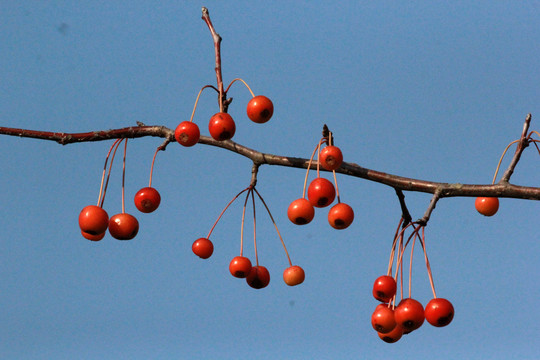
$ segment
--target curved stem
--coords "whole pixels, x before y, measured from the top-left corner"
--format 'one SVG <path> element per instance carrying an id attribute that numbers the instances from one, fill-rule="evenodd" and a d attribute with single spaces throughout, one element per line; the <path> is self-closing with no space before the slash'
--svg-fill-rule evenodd
<path id="1" fill-rule="evenodd" d="M 233 79 L 226 89 L 225 92 L 226 93 L 228 92 L 230 88 L 233 84 L 233 83 L 237 81 L 241 81 L 246 87 L 249 91 L 252 96 L 252 97 L 256 97 L 255 96 L 251 88 L 250 87 L 243 79 L 239 78 L 234 78 L 236 79 Z"/>
<path id="2" fill-rule="evenodd" d="M 211 228 L 206 238 L 209 239 L 215 227 L 225 212 L 230 206 L 241 194 L 250 189 L 249 187 L 239 192 L 225 207 L 221 212 L 218 217 L 217 219 Z"/>

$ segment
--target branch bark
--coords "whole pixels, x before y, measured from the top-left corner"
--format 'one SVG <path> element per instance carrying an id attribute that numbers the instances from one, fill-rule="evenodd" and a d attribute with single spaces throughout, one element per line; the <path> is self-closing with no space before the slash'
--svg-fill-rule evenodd
<path id="1" fill-rule="evenodd" d="M 493 185 L 481 184 L 445 183 L 404 177 L 366 168 L 352 162 L 344 162 L 336 172 L 386 185 L 400 191 L 420 192 L 434 194 L 438 193 L 438 199 L 448 197 L 479 197 L 477 196 L 540 200 L 540 188 L 514 185 L 505 180 Z M 135 126 L 118 129 L 104 130 L 81 133 L 52 132 L 0 127 L 0 135 L 16 136 L 26 138 L 32 138 L 51 141 L 64 145 L 83 142 L 100 141 L 122 138 L 137 138 L 150 136 L 164 138 L 166 143 L 174 141 L 174 131 L 164 126 Z M 263 165 L 271 165 L 306 169 L 309 163 L 309 159 L 304 158 L 264 153 L 230 140 L 224 141 L 217 141 L 210 137 L 200 136 L 199 144 L 217 147 L 233 152 L 250 159 L 257 167 Z M 513 169 L 519 160 L 519 157 L 514 156 L 515 160 L 511 164 L 509 168 Z M 311 163 L 311 168 L 316 169 L 317 162 Z M 163 151 L 165 146 L 161 145 Z"/>

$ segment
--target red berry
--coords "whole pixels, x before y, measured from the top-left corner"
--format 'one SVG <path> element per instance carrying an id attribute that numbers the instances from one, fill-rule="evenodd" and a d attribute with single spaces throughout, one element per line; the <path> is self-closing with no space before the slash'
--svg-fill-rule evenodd
<path id="1" fill-rule="evenodd" d="M 83 231 L 81 231 L 83 237 L 89 240 L 94 241 L 98 241 L 102 240 L 105 235 L 105 232 L 101 233 L 102 234 L 93 235 Z"/>
<path id="2" fill-rule="evenodd" d="M 301 198 L 293 201 L 289 206 L 287 212 L 288 217 L 290 221 L 297 225 L 304 225 L 310 223 L 314 217 L 315 211 L 313 207 L 309 201 L 305 198 Z"/>
<path id="3" fill-rule="evenodd" d="M 408 333 L 419 328 L 423 323 L 425 318 L 424 311 L 423 307 L 420 302 L 411 298 L 406 298 L 401 300 L 397 307 L 395 308 L 394 313 L 396 323 L 402 326 L 404 330 L 404 333 Z"/>
<path id="4" fill-rule="evenodd" d="M 137 234 L 139 229 L 139 223 L 135 217 L 127 213 L 122 213 L 112 216 L 109 222 L 109 231 L 111 235 L 115 238 L 119 240 L 130 240 L 134 238 Z"/>
<path id="5" fill-rule="evenodd" d="M 426 320 L 432 325 L 438 327 L 443 327 L 449 324 L 452 320 L 454 316 L 454 310 L 453 306 L 450 301 L 443 298 L 435 298 L 427 303 L 424 313 Z"/>
<path id="6" fill-rule="evenodd" d="M 328 214 L 328 220 L 331 226 L 336 229 L 344 229 L 350 226 L 354 219 L 354 212 L 352 208 L 348 205 L 344 203 L 338 203 L 331 208 Z"/>
<path id="7" fill-rule="evenodd" d="M 372 315 L 371 320 L 372 327 L 379 333 L 384 334 L 391 332 L 396 326 L 396 323 L 394 315 L 394 309 L 389 308 L 387 304 L 379 304 L 376 308 Z"/>
<path id="8" fill-rule="evenodd" d="M 340 167 L 343 161 L 343 156 L 341 151 L 338 147 L 334 146 L 325 146 L 321 151 L 319 156 L 319 160 L 320 164 L 324 169 L 329 170 L 335 170 Z"/>
<path id="9" fill-rule="evenodd" d="M 177 127 L 174 134 L 176 141 L 182 145 L 188 147 L 195 145 L 199 141 L 200 137 L 200 132 L 199 128 L 195 123 L 188 121 L 182 121 Z"/>
<path id="10" fill-rule="evenodd" d="M 159 192 L 155 188 L 151 187 L 146 187 L 139 190 L 134 197 L 134 201 L 136 206 L 138 210 L 144 213 L 150 213 L 156 210 L 159 206 L 161 199 Z"/>
<path id="11" fill-rule="evenodd" d="M 272 117 L 274 108 L 271 100 L 264 96 L 260 95 L 252 98 L 249 102 L 247 106 L 247 115 L 253 122 L 258 123 L 264 123 L 268 121 Z"/>
<path id="12" fill-rule="evenodd" d="M 498 210 L 499 206 L 499 202 L 498 198 L 494 197 L 478 197 L 475 201 L 475 207 L 478 212 L 483 215 L 488 216 L 492 216 L 496 214 Z"/>
<path id="13" fill-rule="evenodd" d="M 314 179 L 310 184 L 308 188 L 308 197 L 309 201 L 313 206 L 321 208 L 330 205 L 334 201 L 335 197 L 335 190 L 333 184 L 328 180 L 324 178 L 318 178 Z"/>
<path id="14" fill-rule="evenodd" d="M 198 238 L 192 245 L 192 249 L 193 253 L 203 259 L 205 259 L 209 258 L 212 254 L 214 249 L 213 244 L 209 239 L 205 238 Z"/>
<path id="15" fill-rule="evenodd" d="M 393 277 L 388 275 L 384 275 L 377 278 L 374 283 L 373 288 L 373 294 L 374 298 L 382 302 L 387 303 L 395 296 L 397 288 L 397 284 Z"/>
<path id="16" fill-rule="evenodd" d="M 79 215 L 79 225 L 82 232 L 92 235 L 98 235 L 104 233 L 107 229 L 109 222 L 108 213 L 100 207 L 95 205 L 90 205 L 83 208 Z"/>
<path id="17" fill-rule="evenodd" d="M 236 128 L 233 118 L 227 113 L 221 112 L 212 116 L 209 123 L 209 131 L 211 135 L 214 139 L 218 141 L 222 141 L 230 139 L 234 136 Z"/>
<path id="18" fill-rule="evenodd" d="M 305 277 L 305 273 L 303 269 L 299 266 L 292 266 L 285 269 L 283 275 L 284 282 L 288 285 L 291 286 L 299 285 L 300 284 L 304 281 Z"/>
<path id="19" fill-rule="evenodd" d="M 397 324 L 392 331 L 391 331 L 387 333 L 377 333 L 380 338 L 380 339 L 388 343 L 394 343 L 401 339 L 401 338 L 404 333 L 404 331 L 401 325 Z"/>
<path id="20" fill-rule="evenodd" d="M 240 278 L 245 278 L 249 275 L 252 268 L 252 265 L 250 260 L 246 257 L 240 256 L 235 256 L 231 261 L 229 265 L 229 269 L 231 274 L 235 277 Z"/>
<path id="21" fill-rule="evenodd" d="M 267 269 L 263 266 L 253 266 L 251 270 L 246 278 L 246 281 L 249 286 L 256 289 L 260 289 L 265 287 L 269 284 L 270 280 L 270 275 Z"/>

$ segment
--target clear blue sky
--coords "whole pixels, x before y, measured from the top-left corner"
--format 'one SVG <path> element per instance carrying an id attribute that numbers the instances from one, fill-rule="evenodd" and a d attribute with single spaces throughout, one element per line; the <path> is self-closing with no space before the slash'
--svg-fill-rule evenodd
<path id="1" fill-rule="evenodd" d="M 203 145 L 187 149 L 173 143 L 157 157 L 153 184 L 162 194 L 162 205 L 154 214 L 142 215 L 134 207 L 130 197 L 147 183 L 152 155 L 162 139 L 148 138 L 129 141 L 126 178 L 127 210 L 138 217 L 141 231 L 133 241 L 121 242 L 108 237 L 96 244 L 81 238 L 76 218 L 83 207 L 96 202 L 103 163 L 110 142 L 63 145 L 38 140 L 0 137 L 2 206 L 0 212 L 0 358 L 6 359 L 339 359 L 409 358 L 420 359 L 532 359 L 539 355 L 538 271 L 539 267 L 538 202 L 502 199 L 500 211 L 492 219 L 477 215 L 471 198 L 441 199 L 425 232 L 438 296 L 450 299 L 457 310 L 453 324 L 439 330 L 426 324 L 394 345 L 381 342 L 370 326 L 370 316 L 377 303 L 370 294 L 374 279 L 386 271 L 393 233 L 400 216 L 399 204 L 391 188 L 354 178 L 338 177 L 342 199 L 353 207 L 357 216 L 351 228 L 339 232 L 328 227 L 325 210 L 318 210 L 314 222 L 304 227 L 293 226 L 285 217 L 288 204 L 301 195 L 304 170 L 262 166 L 257 187 L 272 210 L 294 262 L 306 270 L 306 283 L 291 289 L 280 279 L 287 260 L 268 218 L 258 206 L 259 259 L 272 275 L 270 286 L 257 292 L 228 273 L 227 264 L 239 251 L 241 202 L 230 208 L 214 232 L 215 253 L 207 262 L 190 253 L 193 240 L 206 235 L 224 205 L 250 182 L 251 162 L 235 154 Z M 131 2 L 4 1 L 0 3 L 0 125 L 50 131 L 77 132 L 132 126 L 137 121 L 172 128 L 189 117 L 199 88 L 215 82 L 213 47 L 209 31 L 200 17 L 201 5 L 206 5 L 222 38 L 223 73 L 226 83 L 236 77 L 243 77 L 257 94 L 267 94 L 275 103 L 275 117 L 265 125 L 252 124 L 244 114 L 249 92 L 238 84 L 228 94 L 235 99 L 228 110 L 237 122 L 236 142 L 270 153 L 308 158 L 320 135 L 323 123 L 328 124 L 348 161 L 381 171 L 427 180 L 489 184 L 503 148 L 519 136 L 526 113 L 533 113 L 532 129 L 540 130 L 540 50 L 537 2 L 385 2 L 336 1 L 259 2 L 189 1 Z M 538 155 L 532 147 L 525 152 L 512 181 L 524 185 L 539 185 Z M 413 296 L 425 304 L 431 296 L 425 268 L 419 251 L 413 277 Z M 208 118 L 218 110 L 215 95 L 205 91 L 194 119 L 206 135 Z M 120 165 L 115 163 L 105 206 L 110 215 L 120 212 Z M 429 202 L 430 195 L 405 193 L 413 218 L 420 218 Z M 253 249 L 248 240 L 245 252 L 252 257 Z"/>

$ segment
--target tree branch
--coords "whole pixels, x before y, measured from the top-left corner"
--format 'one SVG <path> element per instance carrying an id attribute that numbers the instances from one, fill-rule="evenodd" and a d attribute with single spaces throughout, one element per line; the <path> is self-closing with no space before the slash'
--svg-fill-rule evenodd
<path id="1" fill-rule="evenodd" d="M 354 163 L 344 162 L 341 167 L 335 171 L 345 175 L 356 177 L 386 185 L 401 191 L 421 192 L 434 194 L 439 193 L 438 198 L 451 197 L 476 197 L 480 196 L 506 198 L 516 198 L 536 200 L 540 200 L 540 188 L 514 185 L 504 181 L 493 185 L 474 184 L 444 183 L 404 177 L 366 168 Z M 74 143 L 97 141 L 101 141 L 120 138 L 137 138 L 149 136 L 165 138 L 167 142 L 174 142 L 174 131 L 164 126 L 135 126 L 118 129 L 77 133 L 52 132 L 0 127 L 0 135 L 4 135 L 53 141 L 63 145 Z M 308 168 L 309 159 L 265 153 L 252 149 L 231 140 L 223 141 L 217 141 L 210 137 L 200 136 L 199 144 L 209 145 L 225 149 L 250 159 L 257 167 L 261 165 L 271 165 L 298 168 Z M 310 167 L 315 169 L 317 164 L 315 160 Z M 514 161 L 517 163 L 519 157 Z"/>

